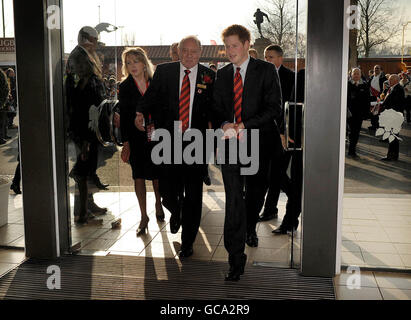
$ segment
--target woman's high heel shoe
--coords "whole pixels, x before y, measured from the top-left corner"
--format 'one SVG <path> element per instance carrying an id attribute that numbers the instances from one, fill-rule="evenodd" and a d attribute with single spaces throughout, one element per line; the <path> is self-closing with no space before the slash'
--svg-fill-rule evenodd
<path id="1" fill-rule="evenodd" d="M 156 217 L 158 222 L 164 222 L 165 220 L 165 215 L 162 207 L 161 204 L 157 210 L 156 208 Z"/>
<path id="2" fill-rule="evenodd" d="M 145 220 L 142 219 L 138 228 L 136 231 L 137 236 L 142 236 L 140 235 L 146 234 L 146 233 L 148 230 L 148 226 L 149 218 L 148 218 Z"/>

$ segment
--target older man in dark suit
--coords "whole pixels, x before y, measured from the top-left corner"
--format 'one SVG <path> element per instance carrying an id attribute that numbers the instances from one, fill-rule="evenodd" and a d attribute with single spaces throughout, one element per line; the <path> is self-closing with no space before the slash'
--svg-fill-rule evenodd
<path id="1" fill-rule="evenodd" d="M 223 30 L 222 37 L 225 46 L 227 56 L 231 63 L 218 71 L 214 92 L 214 98 L 217 121 L 217 126 L 222 128 L 228 138 L 233 130 L 238 134 L 237 139 L 239 145 L 241 141 L 242 130 L 247 130 L 247 143 L 258 143 L 249 138 L 251 129 L 258 129 L 259 134 L 258 149 L 258 160 L 259 168 L 257 174 L 244 176 L 241 172 L 242 166 L 239 161 L 234 164 L 222 163 L 222 171 L 226 197 L 226 211 L 224 227 L 224 245 L 229 254 L 229 262 L 230 268 L 225 280 L 230 281 L 238 281 L 243 273 L 247 258 L 244 252 L 246 241 L 253 246 L 257 246 L 258 242 L 256 231 L 256 224 L 258 220 L 258 215 L 263 205 L 266 187 L 268 183 L 268 172 L 272 152 L 282 152 L 280 137 L 275 121 L 279 119 L 281 114 L 281 95 L 279 81 L 274 65 L 261 60 L 255 59 L 249 56 L 248 52 L 250 45 L 250 32 L 244 27 L 240 25 L 233 25 Z M 235 135 L 230 139 L 236 139 Z"/>
<path id="2" fill-rule="evenodd" d="M 210 69 L 199 64 L 201 52 L 201 42 L 194 36 L 189 36 L 180 41 L 178 48 L 180 61 L 158 65 L 154 74 L 151 84 L 146 93 L 137 106 L 137 116 L 135 122 L 138 129 L 143 131 L 143 113 L 150 112 L 153 118 L 156 129 L 167 129 L 172 138 L 172 151 L 177 147 L 174 143 L 175 139 L 174 128 L 176 121 L 180 121 L 180 140 L 185 131 L 191 128 L 199 129 L 204 137 L 211 115 L 210 108 L 212 104 L 212 96 L 215 73 Z M 163 205 L 171 212 L 170 227 L 172 233 L 177 233 L 181 225 L 182 227 L 180 258 L 187 258 L 193 254 L 193 245 L 200 225 L 202 206 L 202 188 L 206 162 L 189 164 L 183 158 L 181 162 L 176 158 L 172 157 L 172 164 L 163 164 L 159 181 L 160 192 Z M 187 145 L 188 141 L 182 141 L 183 148 Z"/>
<path id="3" fill-rule="evenodd" d="M 394 74 L 389 77 L 389 81 L 390 87 L 388 91 L 387 95 L 382 104 L 382 110 L 394 109 L 395 111 L 403 113 L 405 104 L 405 98 L 404 89 L 399 83 L 400 80 L 398 75 Z M 385 161 L 393 161 L 398 160 L 399 154 L 399 143 L 398 139 L 394 139 L 389 145 L 387 156 L 380 160 Z"/>

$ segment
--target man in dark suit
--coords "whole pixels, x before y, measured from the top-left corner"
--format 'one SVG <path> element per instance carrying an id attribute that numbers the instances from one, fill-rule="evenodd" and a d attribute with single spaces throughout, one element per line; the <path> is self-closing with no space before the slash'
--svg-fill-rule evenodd
<path id="1" fill-rule="evenodd" d="M 399 83 L 400 80 L 398 74 L 394 74 L 389 77 L 389 83 L 390 87 L 383 103 L 382 104 L 382 110 L 393 109 L 398 112 L 403 113 L 405 104 L 405 96 L 404 89 Z M 380 160 L 385 161 L 393 161 L 398 160 L 399 154 L 399 141 L 395 138 L 389 145 L 387 156 Z"/>
<path id="2" fill-rule="evenodd" d="M 150 112 L 154 121 L 155 129 L 167 129 L 172 138 L 171 151 L 177 147 L 173 142 L 175 138 L 174 127 L 176 121 L 180 121 L 180 128 L 176 139 L 182 140 L 182 135 L 190 128 L 200 129 L 204 138 L 211 113 L 209 109 L 212 103 L 212 96 L 215 73 L 211 70 L 199 64 L 201 52 L 201 43 L 195 36 L 189 36 L 180 41 L 178 48 L 180 61 L 162 64 L 157 66 L 151 84 L 146 93 L 137 106 L 137 116 L 135 122 L 138 129 L 144 130 L 142 113 Z M 193 246 L 201 220 L 203 180 L 205 169 L 205 160 L 201 163 L 187 164 L 183 158 L 182 163 L 173 157 L 171 164 L 163 164 L 159 181 L 160 192 L 163 205 L 171 212 L 170 227 L 172 233 L 177 233 L 181 224 L 182 228 L 180 258 L 190 257 L 193 253 Z M 184 147 L 190 142 L 182 141 L 182 146 Z"/>
<path id="3" fill-rule="evenodd" d="M 385 75 L 382 71 L 382 69 L 380 65 L 375 65 L 374 68 L 374 74 L 370 77 L 369 82 L 371 101 L 377 101 L 377 100 L 383 92 L 384 83 L 387 79 Z M 378 127 L 378 115 L 371 114 L 371 127 L 369 127 L 369 129 L 376 130 Z"/>
<path id="4" fill-rule="evenodd" d="M 258 246 L 258 240 L 256 230 L 257 219 L 264 202 L 265 189 L 268 183 L 268 176 L 269 164 L 272 152 L 282 152 L 281 143 L 278 129 L 275 122 L 281 116 L 281 95 L 279 82 L 274 65 L 250 57 L 248 53 L 250 45 L 250 33 L 245 27 L 238 25 L 233 25 L 223 30 L 222 37 L 225 46 L 227 56 L 231 63 L 218 71 L 214 91 L 214 104 L 216 119 L 215 124 L 223 129 L 226 138 L 232 136 L 233 131 L 238 134 L 231 138 L 241 143 L 242 130 L 247 130 L 247 143 L 255 143 L 249 139 L 251 129 L 259 129 L 258 154 L 259 170 L 253 175 L 243 176 L 241 172 L 242 166 L 238 160 L 236 164 L 222 164 L 222 172 L 226 196 L 226 211 L 224 227 L 224 245 L 229 254 L 229 260 L 230 268 L 225 280 L 230 281 L 238 281 L 243 273 L 247 257 L 244 253 L 246 241 L 253 246 Z M 228 138 L 226 145 L 230 143 Z"/>
<path id="5" fill-rule="evenodd" d="M 286 193 L 288 198 L 288 203 L 291 200 L 288 191 L 289 191 L 290 179 L 287 175 L 286 172 L 291 158 L 289 153 L 285 153 L 283 157 L 278 159 L 274 158 L 271 164 L 270 177 L 270 181 L 269 185 L 263 213 L 260 217 L 260 221 L 268 221 L 278 216 L 278 212 L 277 205 L 280 193 L 280 189 Z M 294 86 L 295 78 L 294 72 L 284 66 L 283 65 L 283 51 L 281 47 L 277 45 L 270 45 L 265 49 L 264 53 L 266 61 L 274 64 L 279 75 L 282 95 L 282 115 L 281 120 L 278 124 L 283 144 L 285 140 L 284 135 L 285 130 L 284 119 L 284 108 L 285 102 L 290 100 L 291 92 Z"/>

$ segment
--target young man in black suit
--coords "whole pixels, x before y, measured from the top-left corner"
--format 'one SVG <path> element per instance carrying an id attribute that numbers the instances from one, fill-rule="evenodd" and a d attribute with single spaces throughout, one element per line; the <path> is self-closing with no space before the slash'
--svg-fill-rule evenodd
<path id="1" fill-rule="evenodd" d="M 284 156 L 278 161 L 274 158 L 272 162 L 272 167 L 269 185 L 263 213 L 260 217 L 260 221 L 267 221 L 278 217 L 278 212 L 277 205 L 280 193 L 280 189 L 286 193 L 288 198 L 287 207 L 290 207 L 290 201 L 294 201 L 290 197 L 290 185 L 291 181 L 286 173 L 291 157 L 291 153 L 284 153 Z M 286 101 L 290 101 L 291 94 L 295 81 L 295 73 L 283 65 L 283 51 L 281 47 L 277 45 L 269 45 L 264 52 L 265 60 L 268 62 L 273 63 L 279 75 L 282 95 L 282 119 L 278 124 L 283 145 L 285 141 L 284 132 L 285 134 L 284 115 L 284 106 Z"/>
<path id="2" fill-rule="evenodd" d="M 384 101 L 382 104 L 382 110 L 393 109 L 398 112 L 403 113 L 404 109 L 405 101 L 405 96 L 404 89 L 399 83 L 400 80 L 398 74 L 394 74 L 389 77 L 389 82 L 390 88 Z M 399 141 L 395 138 L 389 145 L 387 156 L 380 160 L 385 161 L 393 161 L 398 160 L 399 156 Z"/>
<path id="3" fill-rule="evenodd" d="M 242 130 L 247 130 L 247 143 L 250 143 L 250 129 L 259 129 L 258 154 L 259 158 L 253 160 L 258 161 L 259 167 L 258 172 L 253 175 L 244 176 L 240 173 L 243 166 L 237 160 L 237 164 L 222 164 L 222 172 L 226 196 L 226 211 L 224 227 L 224 245 L 229 254 L 229 260 L 230 268 L 225 280 L 230 281 L 238 281 L 243 273 L 247 257 L 244 253 L 246 240 L 251 246 L 257 246 L 258 242 L 256 231 L 256 225 L 259 213 L 263 205 L 268 178 L 269 164 L 272 152 L 282 152 L 281 143 L 278 129 L 275 122 L 281 116 L 281 95 L 279 82 L 274 65 L 250 57 L 248 51 L 250 47 L 250 33 L 245 27 L 238 25 L 233 25 L 223 30 L 222 37 L 225 46 L 227 56 L 231 63 L 217 72 L 217 78 L 214 88 L 214 104 L 216 119 L 215 124 L 222 129 L 228 138 L 234 129 L 238 135 L 230 138 L 241 142 Z M 227 138 L 226 146 L 230 143 Z"/>
<path id="4" fill-rule="evenodd" d="M 176 121 L 181 121 L 177 137 L 181 141 L 181 137 L 189 128 L 200 129 L 205 142 L 205 131 L 208 127 L 211 111 L 213 86 L 216 73 L 198 63 L 201 53 L 201 43 L 196 37 L 190 36 L 181 40 L 178 47 L 180 61 L 158 65 L 154 74 L 152 82 L 143 98 L 139 102 L 137 106 L 137 115 L 135 123 L 139 130 L 145 130 L 143 124 L 143 113 L 150 112 L 156 129 L 166 129 L 170 133 L 172 144 L 170 149 L 172 153 L 177 146 L 173 143 L 175 138 L 174 127 Z M 187 164 L 183 158 L 181 162 L 172 156 L 171 164 L 163 164 L 159 181 L 160 192 L 163 205 L 171 212 L 170 227 L 172 233 L 177 233 L 181 225 L 182 227 L 180 259 L 193 255 L 193 246 L 201 220 L 203 180 L 205 169 L 205 160 L 201 163 Z M 189 142 L 183 141 L 181 146 L 185 147 Z"/>

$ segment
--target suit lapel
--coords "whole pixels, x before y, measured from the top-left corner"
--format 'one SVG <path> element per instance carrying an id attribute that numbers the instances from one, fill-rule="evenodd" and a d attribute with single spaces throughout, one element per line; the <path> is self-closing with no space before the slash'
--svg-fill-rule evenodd
<path id="1" fill-rule="evenodd" d="M 250 59 L 249 63 L 247 67 L 245 79 L 243 86 L 243 94 L 242 107 L 247 106 L 247 100 L 248 96 L 251 92 L 253 85 L 255 85 L 258 76 L 256 70 L 256 66 L 254 58 L 250 57 Z M 244 107 L 242 110 L 244 114 Z"/>
<path id="2" fill-rule="evenodd" d="M 192 117 L 191 122 L 192 127 L 194 122 L 195 123 L 193 120 L 200 111 L 200 107 L 198 104 L 198 98 L 199 92 L 198 94 L 197 84 L 200 83 L 201 83 L 201 76 L 203 72 L 202 67 L 199 63 L 198 65 L 196 81 L 194 85 L 195 86 L 194 95 L 193 105 L 191 117 Z"/>
<path id="3" fill-rule="evenodd" d="M 174 119 L 177 120 L 179 119 L 179 98 L 180 94 L 179 90 L 180 80 L 180 63 L 178 62 L 177 61 L 173 67 L 173 72 L 171 72 L 172 77 L 171 80 L 171 86 L 170 88 L 172 96 L 172 100 L 174 107 L 173 106 L 174 112 Z"/>

